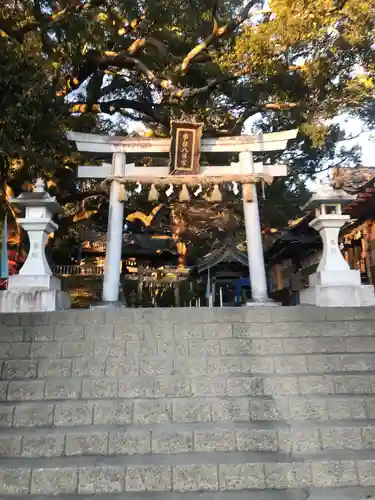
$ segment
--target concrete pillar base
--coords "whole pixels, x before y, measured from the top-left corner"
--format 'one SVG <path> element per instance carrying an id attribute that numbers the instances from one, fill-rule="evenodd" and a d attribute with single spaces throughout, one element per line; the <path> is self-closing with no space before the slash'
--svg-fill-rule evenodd
<path id="1" fill-rule="evenodd" d="M 124 304 L 122 302 L 118 301 L 116 302 L 104 302 L 90 306 L 90 309 L 94 309 L 92 310 L 99 309 L 111 309 L 116 310 L 126 308 Z"/>
<path id="2" fill-rule="evenodd" d="M 247 306 L 258 307 L 276 307 L 281 306 L 281 303 L 275 302 L 273 299 L 269 298 L 267 300 L 257 301 L 249 301 L 245 304 L 246 308 Z"/>

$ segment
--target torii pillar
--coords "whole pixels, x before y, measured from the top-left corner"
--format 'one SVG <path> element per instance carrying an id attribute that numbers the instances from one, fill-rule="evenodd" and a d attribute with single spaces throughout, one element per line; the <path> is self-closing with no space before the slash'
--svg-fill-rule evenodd
<path id="1" fill-rule="evenodd" d="M 120 198 L 120 193 L 121 185 L 119 181 L 115 179 L 111 181 L 110 189 L 108 227 L 108 231 L 105 264 L 104 268 L 103 291 L 102 300 L 106 303 L 116 303 L 119 299 L 121 265 L 123 230 L 123 223 L 124 205 Z M 119 152 L 114 152 L 112 158 L 112 175 L 118 177 L 124 177 L 126 165 L 126 154 Z"/>
<path id="2" fill-rule="evenodd" d="M 242 187 L 244 218 L 248 257 L 250 281 L 252 300 L 248 305 L 256 304 L 269 305 L 275 304 L 268 298 L 268 292 L 264 257 L 258 201 L 256 184 L 243 184 Z M 255 174 L 257 173 L 251 152 L 242 152 L 240 155 L 240 165 L 251 170 Z"/>

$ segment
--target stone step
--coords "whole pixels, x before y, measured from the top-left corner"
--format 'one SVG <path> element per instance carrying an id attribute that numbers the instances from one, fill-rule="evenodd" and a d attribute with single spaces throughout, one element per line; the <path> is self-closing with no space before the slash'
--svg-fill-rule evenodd
<path id="1" fill-rule="evenodd" d="M 352 452 L 362 450 L 375 450 L 375 422 L 373 420 L 365 423 L 354 422 L 350 424 L 340 425 L 329 422 L 312 425 L 276 425 L 272 427 L 262 426 L 210 424 L 194 425 L 185 425 L 177 424 L 140 426 L 132 425 L 106 425 L 90 426 L 78 428 L 33 429 L 25 428 L 2 432 L 0 439 L 0 457 L 23 457 L 36 458 L 100 455 L 105 456 L 179 454 L 195 454 L 198 461 L 200 453 L 221 452 L 257 452 L 268 453 L 270 457 L 285 459 L 285 453 L 291 459 L 326 457 L 330 453 L 337 452 Z M 341 453 L 340 458 L 345 458 Z"/>
<path id="2" fill-rule="evenodd" d="M 350 321 L 325 321 L 317 322 L 305 321 L 283 322 L 201 323 L 146 323 L 134 324 L 120 323 L 116 325 L 101 323 L 86 325 L 56 325 L 8 326 L 0 321 L 0 342 L 10 342 L 51 341 L 120 340 L 129 342 L 146 340 L 152 342 L 158 340 L 195 340 L 232 338 L 261 339 L 286 339 L 323 337 L 328 339 L 332 337 L 373 337 L 375 333 L 374 322 L 365 320 L 354 320 Z"/>
<path id="3" fill-rule="evenodd" d="M 1 324 L 9 326 L 25 326 L 86 325 L 128 325 L 150 323 L 173 323 L 177 324 L 190 323 L 262 323 L 295 322 L 354 321 L 361 320 L 370 322 L 375 319 L 375 307 L 353 308 L 324 308 L 304 306 L 296 307 L 274 307 L 206 308 L 126 309 L 112 310 L 101 309 L 95 310 L 73 310 L 50 313 L 14 314 L 1 314 Z"/>
<path id="4" fill-rule="evenodd" d="M 319 487 L 301 487 L 299 488 L 256 490 L 246 490 L 242 491 L 234 490 L 228 491 L 202 492 L 174 492 L 170 491 L 158 492 L 153 491 L 145 492 L 128 492 L 120 493 L 116 492 L 106 493 L 96 493 L 94 497 L 90 494 L 70 494 L 56 495 L 22 494 L 17 496 L 17 500 L 57 500 L 61 499 L 68 500 L 109 500 L 196 500 L 286 500 L 304 500 L 308 498 L 312 500 L 359 500 L 366 499 L 373 500 L 375 497 L 375 487 L 370 486 L 328 487 L 323 488 Z M 5 500 L 5 497 L 0 496 L 0 500 Z"/>
<path id="5" fill-rule="evenodd" d="M 53 326 L 60 327 L 66 326 L 73 327 L 78 326 L 91 327 L 106 325 L 125 329 L 132 326 L 153 325 L 157 328 L 161 324 L 176 324 L 180 325 L 203 324 L 256 324 L 257 326 L 270 324 L 289 324 L 300 323 L 312 325 L 322 323 L 336 323 L 365 322 L 369 325 L 375 318 L 375 307 L 357 308 L 336 308 L 300 307 L 276 308 L 263 308 L 259 307 L 243 308 L 196 308 L 190 309 L 186 308 L 154 309 L 126 309 L 111 311 L 74 310 L 48 313 L 18 314 L 2 314 L 0 325 L 10 327 L 24 327 L 28 328 Z"/>
<path id="6" fill-rule="evenodd" d="M 262 375 L 267 376 L 274 374 L 283 375 L 303 375 L 316 374 L 337 375 L 341 374 L 366 372 L 370 375 L 375 372 L 375 353 L 296 354 L 286 355 L 282 354 L 229 356 L 130 356 L 92 356 L 81 346 L 79 351 L 76 345 L 75 357 L 58 357 L 54 358 L 48 346 L 47 353 L 39 349 L 40 358 L 26 359 L 20 359 L 16 354 L 0 362 L 1 380 L 22 380 L 39 378 L 94 377 L 151 377 L 162 376 L 199 377 L 205 376 L 209 377 L 258 376 Z"/>
<path id="7" fill-rule="evenodd" d="M 288 374 L 276 374 L 249 376 L 217 376 L 193 377 L 179 375 L 155 376 L 135 376 L 119 377 L 103 376 L 99 377 L 81 376 L 70 376 L 55 378 L 46 376 L 35 379 L 0 381 L 0 400 L 11 402 L 70 399 L 74 400 L 85 399 L 132 398 L 200 397 L 221 396 L 237 397 L 244 396 L 263 396 L 278 397 L 284 395 L 337 395 L 356 394 L 360 395 L 375 394 L 375 372 L 363 374 L 344 373 L 337 375 L 324 375 L 306 374 L 302 375 Z"/>
<path id="8" fill-rule="evenodd" d="M 375 353 L 375 336 L 331 338 L 322 337 L 277 339 L 265 338 L 248 339 L 242 338 L 204 339 L 169 339 L 153 337 L 147 340 L 137 341 L 90 339 L 81 340 L 17 342 L 0 342 L 0 360 L 17 359 L 50 359 L 86 357 L 109 358 L 123 358 L 129 362 L 155 357 L 169 363 L 172 368 L 174 357 L 179 360 L 184 357 L 189 358 L 197 357 L 202 358 L 237 357 L 244 356 L 269 359 L 273 356 L 281 356 L 323 354 L 360 354 Z"/>
<path id="9" fill-rule="evenodd" d="M 70 494 L 87 495 L 99 493 L 144 492 L 194 492 L 248 490 L 281 489 L 300 488 L 353 487 L 358 486 L 369 487 L 375 485 L 375 454 L 371 458 L 353 458 L 349 460 L 332 460 L 300 462 L 263 462 L 260 457 L 259 462 L 234 462 L 228 463 L 207 461 L 203 463 L 164 464 L 156 465 L 147 463 L 130 465 L 122 464 L 122 457 L 117 460 L 107 458 L 99 460 L 86 458 L 77 460 L 69 456 L 69 465 L 64 465 L 64 460 L 56 459 L 9 460 L 13 464 L 0 469 L 0 495 L 41 494 L 59 495 Z"/>
<path id="10" fill-rule="evenodd" d="M 362 420 L 375 418 L 375 397 L 367 396 L 343 396 L 283 396 L 271 398 L 263 397 L 225 397 L 150 399 L 123 399 L 79 400 L 75 401 L 67 400 L 35 402 L 2 403 L 0 409 L 0 428 L 16 427 L 63 426 L 106 424 L 143 424 L 177 422 L 185 423 L 230 421 L 234 422 L 265 421 L 297 421 L 312 420 L 316 421 L 349 419 Z"/>

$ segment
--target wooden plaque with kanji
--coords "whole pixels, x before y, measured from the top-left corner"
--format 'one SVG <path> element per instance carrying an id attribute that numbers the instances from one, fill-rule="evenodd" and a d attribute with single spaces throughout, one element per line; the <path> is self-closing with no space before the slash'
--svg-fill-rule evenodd
<path id="1" fill-rule="evenodd" d="M 198 175 L 200 172 L 200 143 L 202 131 L 202 125 L 197 123 L 180 122 L 171 121 L 171 135 L 170 168 L 170 173 L 173 175 Z"/>

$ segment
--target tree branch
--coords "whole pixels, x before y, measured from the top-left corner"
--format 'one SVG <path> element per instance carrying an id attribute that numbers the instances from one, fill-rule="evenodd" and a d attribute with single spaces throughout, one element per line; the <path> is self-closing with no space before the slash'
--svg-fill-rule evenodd
<path id="1" fill-rule="evenodd" d="M 241 75 L 233 75 L 229 76 L 225 76 L 219 77 L 210 81 L 207 85 L 197 88 L 190 88 L 178 90 L 172 97 L 178 98 L 181 100 L 187 100 L 192 98 L 198 95 L 206 93 L 223 83 L 226 83 L 233 80 L 238 79 Z"/>
<path id="2" fill-rule="evenodd" d="M 136 58 L 110 51 L 105 51 L 102 55 L 92 50 L 87 56 L 86 64 L 82 68 L 79 76 L 74 79 L 70 79 L 66 88 L 75 86 L 75 88 L 98 69 L 103 70 L 107 69 L 112 66 L 120 68 L 135 69 L 138 73 L 142 75 L 152 84 L 157 88 L 165 93 L 167 97 L 167 102 L 186 100 L 196 96 L 207 92 L 222 83 L 233 80 L 242 76 L 242 72 L 232 76 L 219 77 L 213 80 L 203 87 L 190 89 L 176 87 L 170 80 L 162 79 L 158 78 L 143 62 Z M 93 111 L 99 112 L 95 106 L 99 106 L 94 104 Z M 90 111 L 87 107 L 85 111 Z M 76 105 L 82 107 L 82 104 Z"/>
<path id="3" fill-rule="evenodd" d="M 94 197 L 98 197 L 107 198 L 107 195 L 101 190 L 97 190 L 99 191 L 87 191 L 70 194 L 66 196 L 59 198 L 59 202 L 62 204 L 70 203 L 75 202 L 86 200 L 87 198 Z"/>
<path id="4" fill-rule="evenodd" d="M 250 13 L 250 9 L 260 0 L 250 0 L 244 7 L 238 16 L 224 27 L 225 31 L 223 35 L 233 31 L 238 27 L 247 19 L 248 19 Z"/>
<path id="5" fill-rule="evenodd" d="M 344 137 L 345 138 L 340 139 L 337 141 L 338 143 L 346 141 L 350 141 L 355 139 L 359 137 L 364 133 L 366 132 L 366 131 L 364 124 L 361 128 L 361 130 L 357 133 L 353 135 Z"/>
<path id="6" fill-rule="evenodd" d="M 315 174 L 318 174 L 335 168 L 342 164 L 344 160 L 350 160 L 351 158 L 350 151 L 348 154 L 343 157 L 341 156 L 339 160 L 336 162 L 320 169 L 315 171 Z"/>
<path id="7" fill-rule="evenodd" d="M 243 75 L 239 73 L 235 75 L 216 78 L 203 87 L 190 89 L 188 88 L 183 88 L 175 87 L 170 80 L 160 79 L 143 63 L 137 59 L 125 56 L 118 56 L 113 60 L 111 64 L 119 66 L 122 62 L 126 67 L 132 66 L 131 65 L 137 69 L 139 73 L 143 74 L 151 84 L 163 91 L 169 96 L 169 100 L 186 100 L 197 95 L 205 93 L 222 83 L 236 79 Z"/>
<path id="8" fill-rule="evenodd" d="M 182 62 L 180 70 L 183 75 L 187 72 L 189 65 L 193 59 L 210 46 L 218 36 L 218 33 L 220 28 L 217 13 L 218 4 L 218 0 L 214 0 L 214 3 L 212 9 L 212 24 L 213 22 L 212 32 L 199 44 L 194 47 L 187 55 Z"/>
<path id="9" fill-rule="evenodd" d="M 112 51 L 105 51 L 102 53 L 95 50 L 89 50 L 86 55 L 86 59 L 77 75 L 73 77 L 71 75 L 67 78 L 65 87 L 58 95 L 65 95 L 77 88 L 89 77 L 99 69 L 105 71 L 111 66 L 124 69 L 134 69 L 140 74 L 146 77 L 148 81 L 158 88 L 168 90 L 173 90 L 174 88 L 172 84 L 169 80 L 161 80 L 143 63 L 139 59 Z"/>
<path id="10" fill-rule="evenodd" d="M 154 47 L 158 50 L 159 55 L 165 58 L 167 57 L 167 50 L 166 45 L 162 42 L 152 37 L 144 37 L 134 41 L 128 48 L 127 51 L 129 55 L 133 56 L 143 48 L 149 45 Z"/>
<path id="11" fill-rule="evenodd" d="M 336 0 L 335 2 L 334 0 L 335 6 L 327 12 L 330 14 L 335 13 L 343 9 L 347 3 L 347 0 Z"/>
<path id="12" fill-rule="evenodd" d="M 265 103 L 263 104 L 255 105 L 241 112 L 240 117 L 236 120 L 232 121 L 233 124 L 228 123 L 233 116 L 232 114 L 222 125 L 218 131 L 218 135 L 225 136 L 238 135 L 247 119 L 262 111 L 269 110 L 279 111 L 285 109 L 291 109 L 296 107 L 299 105 L 296 103 Z"/>
<path id="13" fill-rule="evenodd" d="M 71 106 L 70 111 L 72 113 L 84 113 L 90 111 L 94 113 L 100 113 L 113 114 L 124 109 L 131 109 L 152 118 L 155 122 L 159 123 L 168 128 L 169 128 L 169 122 L 157 116 L 152 106 L 142 102 L 129 99 L 119 99 L 113 101 L 97 103 L 88 108 L 87 103 L 77 103 Z"/>
<path id="14" fill-rule="evenodd" d="M 147 80 L 158 88 L 170 91 L 175 88 L 170 80 L 160 79 L 142 62 L 138 59 L 131 57 L 120 55 L 115 57 L 104 62 L 100 64 L 100 67 L 106 66 L 107 67 L 112 65 L 114 66 L 126 68 L 134 68 L 141 74 L 147 78 Z"/>
<path id="15" fill-rule="evenodd" d="M 118 75 L 114 75 L 112 81 L 107 85 L 101 89 L 100 93 L 100 97 L 103 97 L 115 91 L 120 89 L 129 87 L 133 85 L 132 82 L 126 80 L 120 76 Z"/>
<path id="16" fill-rule="evenodd" d="M 291 109 L 296 107 L 299 105 L 296 103 L 265 103 L 267 104 L 262 104 L 261 107 L 262 109 L 275 110 Z"/>
<path id="17" fill-rule="evenodd" d="M 42 26 L 45 29 L 52 24 L 69 15 L 87 9 L 94 4 L 96 6 L 103 4 L 105 0 L 96 0 L 92 1 L 88 0 L 86 1 L 76 0 L 73 4 L 49 15 L 44 15 L 42 19 L 32 19 L 28 18 L 24 21 L 19 23 L 11 20 L 10 19 L 0 18 L 0 30 L 4 32 L 8 36 L 14 39 L 21 44 L 24 42 L 24 38 L 26 34 Z"/>
<path id="18" fill-rule="evenodd" d="M 221 27 L 219 25 L 219 21 L 217 15 L 218 0 L 214 0 L 214 5 L 212 11 L 212 16 L 213 28 L 211 34 L 206 37 L 204 41 L 194 47 L 183 60 L 180 69 L 181 74 L 186 74 L 189 66 L 192 61 L 218 39 L 229 34 L 239 27 L 249 16 L 250 8 L 259 0 L 251 0 L 247 3 L 238 16 L 227 24 Z"/>
<path id="19" fill-rule="evenodd" d="M 139 18 L 136 18 L 131 21 L 125 20 L 116 13 L 110 10 L 110 15 L 112 18 L 112 24 L 117 24 L 119 26 L 118 31 L 118 35 L 123 36 L 128 34 L 132 31 L 134 32 L 140 28 L 141 24 L 147 17 L 148 12 L 145 9 L 142 13 Z"/>

